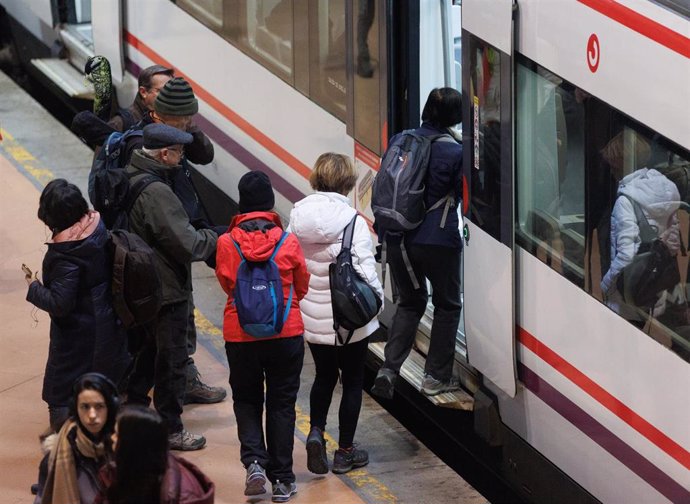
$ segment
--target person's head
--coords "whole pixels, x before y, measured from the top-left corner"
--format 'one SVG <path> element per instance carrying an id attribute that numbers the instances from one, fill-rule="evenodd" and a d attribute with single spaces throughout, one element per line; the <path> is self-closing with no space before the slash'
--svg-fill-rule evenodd
<path id="1" fill-rule="evenodd" d="M 461 93 L 453 88 L 445 87 L 433 89 L 430 93 L 428 97 L 422 113 L 422 121 L 427 122 L 439 128 L 445 128 L 457 125 L 462 122 L 462 102 Z"/>
<path id="2" fill-rule="evenodd" d="M 315 164 L 309 179 L 312 189 L 324 192 L 335 192 L 346 196 L 355 186 L 357 179 L 357 172 L 352 161 L 348 156 L 330 152 L 320 155 Z"/>
<path id="3" fill-rule="evenodd" d="M 158 94 L 163 87 L 170 79 L 174 77 L 174 69 L 158 65 L 152 65 L 142 70 L 138 78 L 138 92 L 145 105 L 148 110 L 153 110 L 153 104 Z"/>
<path id="4" fill-rule="evenodd" d="M 160 482 L 166 470 L 169 446 L 167 428 L 163 420 L 155 410 L 139 405 L 131 405 L 124 408 L 118 416 L 115 430 L 112 437 L 117 472 L 114 484 L 108 490 L 109 502 L 156 502 L 160 492 Z"/>
<path id="5" fill-rule="evenodd" d="M 616 180 L 620 180 L 627 174 L 644 167 L 650 159 L 651 153 L 650 145 L 644 136 L 630 129 L 624 129 L 611 139 L 601 151 L 602 156 L 609 165 L 612 173 Z"/>
<path id="6" fill-rule="evenodd" d="M 81 192 L 77 186 L 63 179 L 55 179 L 48 183 L 44 189 L 39 199 L 38 218 L 48 226 L 54 234 L 70 227 L 79 221 L 88 211 L 88 205 Z"/>
<path id="7" fill-rule="evenodd" d="M 184 130 L 188 129 L 192 116 L 198 112 L 198 101 L 195 96 L 191 86 L 183 77 L 177 77 L 167 81 L 156 97 L 153 106 L 152 118 L 158 122 Z"/>
<path id="8" fill-rule="evenodd" d="M 143 132 L 143 150 L 146 155 L 168 166 L 175 166 L 180 164 L 183 157 L 184 149 L 184 145 L 190 144 L 193 140 L 192 135 L 186 132 L 164 124 L 153 123 L 144 127 Z"/>
<path id="9" fill-rule="evenodd" d="M 119 405 L 119 399 L 117 389 L 113 382 L 100 373 L 87 373 L 78 378 L 73 385 L 70 412 L 82 431 L 95 440 L 108 439 L 113 430 Z"/>
<path id="10" fill-rule="evenodd" d="M 246 213 L 260 211 L 271 211 L 275 205 L 275 198 L 269 177 L 263 172 L 256 170 L 249 172 L 242 176 L 238 184 L 239 198 L 239 213 Z"/>

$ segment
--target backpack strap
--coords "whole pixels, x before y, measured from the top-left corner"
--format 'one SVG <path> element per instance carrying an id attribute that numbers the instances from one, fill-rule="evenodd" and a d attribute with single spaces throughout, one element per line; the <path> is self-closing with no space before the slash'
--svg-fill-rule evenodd
<path id="1" fill-rule="evenodd" d="M 160 178 L 154 175 L 147 174 L 141 177 L 132 184 L 131 184 L 125 200 L 123 203 L 123 208 L 128 216 L 134 204 L 145 188 L 152 183 L 157 181 L 165 183 Z"/>
<path id="2" fill-rule="evenodd" d="M 272 254 L 269 259 L 271 261 L 275 263 L 275 258 L 279 250 L 283 244 L 289 234 L 288 232 L 284 231 L 280 239 L 277 243 Z M 283 317 L 283 324 L 285 323 L 289 315 L 290 310 L 293 296 L 293 283 L 290 286 L 288 298 L 286 306 Z"/>
<path id="3" fill-rule="evenodd" d="M 650 225 L 640 205 L 632 198 L 625 194 L 620 194 L 630 201 L 633 207 L 638 225 L 640 230 L 640 238 L 642 243 L 652 243 L 658 236 L 658 229 Z"/>
<path id="4" fill-rule="evenodd" d="M 432 205 L 425 213 L 428 213 L 444 205 L 445 205 L 440 225 L 439 228 L 445 228 L 448 213 L 450 209 L 455 207 L 454 192 L 452 189 L 448 194 Z M 436 135 L 429 137 L 431 142 L 438 142 L 458 144 L 458 141 L 449 133 L 442 134 Z"/>

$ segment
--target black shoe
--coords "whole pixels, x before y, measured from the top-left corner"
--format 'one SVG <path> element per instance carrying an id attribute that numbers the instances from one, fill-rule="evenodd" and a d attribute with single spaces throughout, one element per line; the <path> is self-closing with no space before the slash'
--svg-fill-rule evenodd
<path id="1" fill-rule="evenodd" d="M 30 489 L 32 495 L 38 495 L 39 485 L 38 483 L 33 483 L 35 484 L 32 484 Z"/>
<path id="2" fill-rule="evenodd" d="M 366 58 L 367 59 L 359 59 L 357 65 L 357 73 L 360 77 L 367 78 L 371 78 L 374 73 L 374 69 L 371 63 L 370 59 Z"/>
<path id="3" fill-rule="evenodd" d="M 315 474 L 327 474 L 329 469 L 326 448 L 326 442 L 324 439 L 323 432 L 317 427 L 312 427 L 309 434 L 306 442 L 307 458 L 307 464 L 309 471 Z"/>
<path id="4" fill-rule="evenodd" d="M 394 385 L 397 375 L 396 373 L 389 369 L 385 368 L 381 368 L 378 372 L 373 386 L 370 393 L 385 399 L 392 399 L 394 392 Z"/>
<path id="5" fill-rule="evenodd" d="M 348 451 L 341 449 L 336 450 L 334 457 L 334 461 L 332 471 L 333 473 L 340 474 L 346 473 L 355 468 L 366 466 L 369 462 L 368 454 L 367 450 L 359 449 L 355 445 Z"/>

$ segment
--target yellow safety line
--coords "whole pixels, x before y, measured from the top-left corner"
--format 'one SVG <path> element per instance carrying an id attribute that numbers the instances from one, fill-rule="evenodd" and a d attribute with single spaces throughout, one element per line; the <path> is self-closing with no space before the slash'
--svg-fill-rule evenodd
<path id="1" fill-rule="evenodd" d="M 41 186 L 45 186 L 49 182 L 55 178 L 55 176 L 52 171 L 46 168 L 9 133 L 4 129 L 0 127 L 0 135 L 2 139 L 0 146 L 22 166 Z"/>

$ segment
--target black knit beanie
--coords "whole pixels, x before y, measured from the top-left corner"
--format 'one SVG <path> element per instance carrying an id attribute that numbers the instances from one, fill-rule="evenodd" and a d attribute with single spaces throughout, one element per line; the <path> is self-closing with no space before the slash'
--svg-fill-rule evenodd
<path id="1" fill-rule="evenodd" d="M 160 114 L 175 116 L 189 116 L 198 113 L 198 102 L 189 83 L 183 77 L 176 77 L 167 81 L 163 88 L 159 92 L 154 102 L 154 111 Z"/>
<path id="2" fill-rule="evenodd" d="M 269 211 L 273 209 L 275 205 L 275 198 L 269 177 L 264 172 L 258 171 L 251 171 L 242 176 L 238 184 L 239 196 L 239 213 L 245 213 L 259 211 Z"/>

